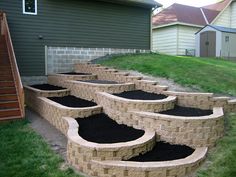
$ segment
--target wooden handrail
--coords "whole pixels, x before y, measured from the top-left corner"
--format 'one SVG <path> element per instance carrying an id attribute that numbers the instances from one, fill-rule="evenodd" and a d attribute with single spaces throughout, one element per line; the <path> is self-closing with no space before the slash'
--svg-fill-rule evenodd
<path id="1" fill-rule="evenodd" d="M 9 58 L 11 66 L 11 68 L 13 75 L 14 80 L 16 87 L 17 94 L 20 105 L 19 104 L 22 118 L 25 117 L 24 100 L 24 92 L 23 87 L 20 76 L 17 64 L 15 55 L 13 46 L 9 29 L 6 15 L 4 12 L 0 11 L 1 32 L 1 35 L 4 35 L 6 41 L 7 51 L 8 49 Z"/>

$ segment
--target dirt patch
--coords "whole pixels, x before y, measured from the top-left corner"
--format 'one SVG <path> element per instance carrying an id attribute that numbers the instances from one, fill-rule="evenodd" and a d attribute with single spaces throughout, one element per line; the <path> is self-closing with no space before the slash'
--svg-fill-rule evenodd
<path id="1" fill-rule="evenodd" d="M 65 88 L 56 86 L 48 84 L 40 84 L 36 85 L 33 85 L 29 86 L 40 90 L 50 91 L 59 90 L 63 90 L 67 88 Z"/>
<path id="2" fill-rule="evenodd" d="M 126 125 L 121 125 L 116 122 L 110 118 L 105 114 L 101 113 L 103 114 L 99 114 L 91 116 L 87 118 L 80 119 L 76 119 L 79 125 L 79 132 L 78 132 L 81 137 L 88 141 L 102 144 L 107 143 L 115 143 L 132 141 L 137 139 L 144 135 L 144 131 L 135 129 Z"/>
<path id="3" fill-rule="evenodd" d="M 142 155 L 137 156 L 130 159 L 128 161 L 147 162 L 164 161 L 175 160 L 185 158 L 191 155 L 194 151 L 195 150 L 187 146 L 181 145 L 174 145 L 164 142 L 157 142 L 157 143 L 154 148 L 150 151 Z"/>
<path id="4" fill-rule="evenodd" d="M 80 80 L 78 81 L 90 83 L 103 84 L 119 84 L 119 82 L 106 80 L 90 80 L 82 81 Z"/>
<path id="5" fill-rule="evenodd" d="M 159 100 L 167 98 L 167 96 L 162 94 L 158 94 L 146 92 L 141 90 L 136 90 L 132 91 L 128 91 L 116 94 L 112 94 L 123 98 L 138 100 Z"/>
<path id="6" fill-rule="evenodd" d="M 161 114 L 171 115 L 178 116 L 194 117 L 195 116 L 205 116 L 213 114 L 213 111 L 211 110 L 205 110 L 194 108 L 187 107 L 175 106 L 174 109 L 171 109 L 166 111 L 158 112 Z"/>
<path id="7" fill-rule="evenodd" d="M 168 90 L 174 91 L 187 92 L 201 92 L 201 89 L 195 86 L 187 87 L 188 86 L 183 86 L 179 84 L 178 84 L 175 82 L 173 80 L 161 77 L 154 76 L 146 74 L 143 74 L 139 72 L 135 71 L 125 71 L 131 73 L 131 75 L 138 76 L 144 77 L 142 78 L 145 80 L 149 80 L 158 82 L 159 86 L 160 85 L 168 86 L 169 88 Z"/>
<path id="8" fill-rule="evenodd" d="M 67 139 L 61 132 L 54 127 L 46 120 L 40 117 L 39 115 L 32 111 L 28 109 L 26 109 L 26 117 L 29 121 L 30 122 L 30 126 L 39 134 L 44 138 L 54 151 L 62 156 L 65 161 L 66 159 L 66 155 Z"/>
<path id="9" fill-rule="evenodd" d="M 49 97 L 47 98 L 62 105 L 69 107 L 76 108 L 85 107 L 89 107 L 96 106 L 97 104 L 91 101 L 89 101 L 73 96 L 66 96 L 62 97 Z"/>
<path id="10" fill-rule="evenodd" d="M 69 72 L 65 73 L 59 73 L 59 74 L 72 75 L 93 75 L 90 73 L 82 73 L 72 72 Z"/>

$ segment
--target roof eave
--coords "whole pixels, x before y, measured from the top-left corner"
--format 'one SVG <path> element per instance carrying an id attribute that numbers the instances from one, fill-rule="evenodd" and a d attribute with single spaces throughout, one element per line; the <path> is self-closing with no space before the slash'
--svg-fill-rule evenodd
<path id="1" fill-rule="evenodd" d="M 170 23 L 161 25 L 153 25 L 153 28 L 151 29 L 155 29 L 171 26 L 176 25 L 180 25 L 193 27 L 197 27 L 201 28 L 205 26 L 203 25 L 199 25 L 187 23 L 179 22 L 172 22 L 174 23 Z"/>
<path id="2" fill-rule="evenodd" d="M 144 0 L 115 0 L 117 1 L 111 0 L 98 0 L 101 1 L 113 3 L 123 4 L 132 5 L 144 7 L 148 7 L 150 8 L 157 7 L 155 8 L 159 7 L 163 7 L 161 6 L 163 5 L 153 0 L 148 0 L 150 1 Z"/>

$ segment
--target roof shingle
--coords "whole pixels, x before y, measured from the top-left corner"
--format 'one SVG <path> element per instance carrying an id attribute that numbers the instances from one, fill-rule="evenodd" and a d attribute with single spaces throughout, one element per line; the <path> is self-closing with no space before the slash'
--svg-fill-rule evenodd
<path id="1" fill-rule="evenodd" d="M 158 26 L 172 23 L 177 22 L 190 24 L 202 26 L 208 25 L 204 17 L 204 14 L 209 23 L 211 23 L 219 14 L 231 1 L 232 0 L 225 0 L 222 2 L 202 7 L 196 7 L 179 4 L 176 3 L 165 9 L 160 12 L 154 16 L 153 17 L 152 22 L 154 26 Z"/>

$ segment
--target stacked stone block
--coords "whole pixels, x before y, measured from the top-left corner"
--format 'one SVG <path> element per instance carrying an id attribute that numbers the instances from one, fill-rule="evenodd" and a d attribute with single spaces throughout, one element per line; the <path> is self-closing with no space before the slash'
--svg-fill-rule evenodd
<path id="1" fill-rule="evenodd" d="M 59 74 L 55 74 L 53 75 L 49 75 L 48 78 L 48 83 L 54 85 L 63 87 L 68 88 L 68 81 L 74 81 L 79 80 L 83 81 L 88 80 L 96 80 L 97 78 L 97 76 L 93 74 L 89 75 L 75 75 Z"/>

